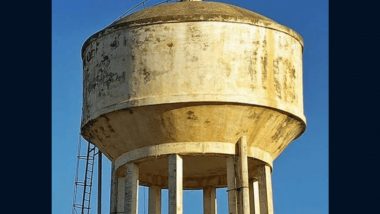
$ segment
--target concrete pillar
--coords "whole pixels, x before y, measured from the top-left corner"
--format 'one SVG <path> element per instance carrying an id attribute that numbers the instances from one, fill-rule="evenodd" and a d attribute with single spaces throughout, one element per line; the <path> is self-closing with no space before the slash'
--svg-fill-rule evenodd
<path id="1" fill-rule="evenodd" d="M 161 214 L 161 188 L 157 186 L 150 186 L 149 189 L 149 198 L 148 213 L 151 214 Z"/>
<path id="2" fill-rule="evenodd" d="M 110 203 L 110 213 L 112 214 L 116 214 L 117 212 L 117 186 L 118 180 L 114 163 L 112 163 L 111 174 L 111 186 Z"/>
<path id="3" fill-rule="evenodd" d="M 249 183 L 250 197 L 250 214 L 260 214 L 260 206 L 258 185 L 258 181 L 255 179 L 251 179 Z"/>
<path id="4" fill-rule="evenodd" d="M 204 211 L 203 214 L 217 214 L 217 205 L 216 192 L 216 188 L 214 187 L 207 187 L 203 189 L 203 207 Z"/>
<path id="5" fill-rule="evenodd" d="M 183 212 L 182 203 L 183 205 L 183 162 L 182 158 L 178 155 L 177 154 L 173 154 L 168 156 L 168 166 L 169 164 L 168 171 L 168 175 L 169 202 L 169 214 L 182 214 Z"/>
<path id="6" fill-rule="evenodd" d="M 133 163 L 129 163 L 126 166 L 127 168 L 126 172 L 125 187 L 124 210 L 124 214 L 138 214 L 138 198 L 139 178 L 139 169 L 137 165 Z"/>
<path id="7" fill-rule="evenodd" d="M 271 177 L 271 169 L 268 165 L 258 166 L 258 178 L 257 176 L 259 189 L 260 207 L 260 214 L 274 214 L 273 207 L 272 184 Z"/>
<path id="8" fill-rule="evenodd" d="M 117 177 L 117 199 L 116 203 L 117 208 L 116 212 L 119 213 L 124 213 L 124 207 L 125 189 L 125 177 Z"/>
<path id="9" fill-rule="evenodd" d="M 239 141 L 237 147 L 238 145 L 238 172 L 239 172 L 237 177 L 239 192 L 238 190 L 239 197 L 238 195 L 239 206 L 238 211 L 239 209 L 239 214 L 249 214 L 250 210 L 249 189 L 248 164 L 247 143 L 247 141 L 246 136 L 242 136 Z"/>
<path id="10" fill-rule="evenodd" d="M 229 156 L 226 161 L 227 173 L 227 182 L 228 200 L 228 204 L 229 214 L 237 214 L 237 193 L 236 189 L 235 168 L 235 157 L 233 156 Z"/>

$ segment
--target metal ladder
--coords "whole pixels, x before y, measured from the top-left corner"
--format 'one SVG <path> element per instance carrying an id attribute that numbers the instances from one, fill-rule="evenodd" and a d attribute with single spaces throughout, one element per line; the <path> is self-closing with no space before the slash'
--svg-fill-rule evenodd
<path id="1" fill-rule="evenodd" d="M 98 154 L 96 146 L 89 142 L 87 142 L 87 147 L 86 154 L 82 155 L 81 146 L 82 142 L 83 141 L 79 140 L 77 160 L 77 166 L 75 179 L 74 194 L 72 214 L 89 214 L 91 206 L 91 194 L 92 188 L 95 157 Z M 79 172 L 80 168 L 84 163 L 84 176 L 80 179 Z"/>

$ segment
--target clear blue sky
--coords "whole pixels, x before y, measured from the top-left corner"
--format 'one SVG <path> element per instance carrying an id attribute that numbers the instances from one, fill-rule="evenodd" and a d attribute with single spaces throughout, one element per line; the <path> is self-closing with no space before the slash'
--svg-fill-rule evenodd
<path id="1" fill-rule="evenodd" d="M 308 126 L 305 133 L 285 150 L 274 163 L 273 182 L 274 205 L 276 214 L 328 214 L 328 208 L 328 0 L 288 0 L 284 1 L 264 0 L 226 0 L 220 2 L 226 2 L 252 10 L 268 17 L 299 32 L 304 37 L 304 92 L 305 112 L 308 122 Z M 53 0 L 52 15 L 52 70 L 53 74 L 52 81 L 52 126 L 52 202 L 53 214 L 64 214 L 71 213 L 74 177 L 75 173 L 77 147 L 80 123 L 82 98 L 82 64 L 80 54 L 81 47 L 86 38 L 112 22 L 140 0 Z M 184 197 L 184 213 L 191 214 L 202 213 L 202 193 L 198 191 L 186 191 Z M 109 213 L 110 167 L 109 161 L 104 157 L 103 182 L 103 213 Z M 227 201 L 224 189 L 217 192 L 219 214 L 227 214 Z M 167 193 L 163 192 L 163 213 L 167 213 Z M 147 198 L 147 191 L 141 188 L 140 199 Z M 140 213 L 146 214 L 148 209 L 142 209 L 145 200 L 141 200 Z M 95 211 L 96 203 L 92 203 Z"/>

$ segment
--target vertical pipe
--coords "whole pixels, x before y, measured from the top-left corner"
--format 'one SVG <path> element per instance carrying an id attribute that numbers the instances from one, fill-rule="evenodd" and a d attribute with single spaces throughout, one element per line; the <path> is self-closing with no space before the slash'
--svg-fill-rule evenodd
<path id="1" fill-rule="evenodd" d="M 127 167 L 125 186 L 125 187 L 124 210 L 125 214 L 138 214 L 138 198 L 139 178 L 139 169 L 137 165 L 133 163 L 129 163 L 128 162 Z"/>
<path id="2" fill-rule="evenodd" d="M 203 206 L 204 210 L 203 214 L 217 214 L 217 205 L 216 192 L 216 188 L 214 187 L 205 187 L 203 190 Z"/>
<path id="3" fill-rule="evenodd" d="M 150 186 L 149 189 L 149 198 L 148 213 L 151 214 L 161 214 L 161 188 L 157 186 Z"/>
<path id="4" fill-rule="evenodd" d="M 227 186 L 228 192 L 228 204 L 229 214 L 237 214 L 237 198 L 236 189 L 235 170 L 235 160 L 234 156 L 229 156 L 226 161 L 227 173 L 227 182 L 228 188 Z"/>
<path id="5" fill-rule="evenodd" d="M 242 136 L 239 141 L 238 144 L 238 152 L 239 162 L 238 166 L 239 170 L 238 180 L 239 186 L 239 195 L 238 199 L 239 199 L 240 210 L 239 214 L 249 214 L 250 210 L 249 190 L 248 165 L 247 144 L 247 140 L 246 136 Z"/>
<path id="6" fill-rule="evenodd" d="M 259 188 L 260 208 L 260 214 L 273 214 L 274 210 L 273 209 L 273 202 L 272 189 L 271 172 L 271 168 L 267 165 L 263 165 L 259 167 L 258 168 L 258 182 Z"/>
<path id="7" fill-rule="evenodd" d="M 182 200 L 183 194 L 183 163 L 182 159 L 179 155 L 175 154 L 171 154 L 173 155 L 169 155 L 168 160 L 169 170 L 168 174 L 169 174 L 168 184 L 169 192 L 169 214 L 181 214 L 183 213 L 182 204 L 183 198 Z"/>
<path id="8" fill-rule="evenodd" d="M 100 214 L 101 214 L 101 209 L 102 193 L 102 154 L 100 150 L 98 150 L 98 186 L 97 209 L 97 213 Z"/>

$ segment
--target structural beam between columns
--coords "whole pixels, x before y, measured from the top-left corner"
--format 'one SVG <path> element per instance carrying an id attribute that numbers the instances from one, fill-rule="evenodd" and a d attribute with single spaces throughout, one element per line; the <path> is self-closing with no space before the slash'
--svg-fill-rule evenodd
<path id="1" fill-rule="evenodd" d="M 148 213 L 151 214 L 161 214 L 161 188 L 157 186 L 150 186 L 149 189 L 149 202 Z"/>
<path id="2" fill-rule="evenodd" d="M 182 158 L 178 155 L 177 154 L 173 154 L 168 156 L 168 165 L 169 165 L 168 169 L 169 179 L 168 177 L 169 199 L 169 214 L 182 214 L 183 212 L 182 204 L 183 202 L 183 162 Z"/>
<path id="3" fill-rule="evenodd" d="M 205 187 L 203 190 L 203 206 L 204 210 L 203 214 L 217 214 L 217 205 L 216 192 L 216 188 L 214 187 Z"/>
<path id="4" fill-rule="evenodd" d="M 274 213 L 273 206 L 272 185 L 271 172 L 271 168 L 267 165 L 263 165 L 258 167 L 258 182 L 259 188 L 260 208 L 260 214 L 272 214 Z"/>
<path id="5" fill-rule="evenodd" d="M 125 166 L 127 166 L 125 184 L 125 189 L 124 208 L 125 214 L 138 214 L 138 198 L 139 178 L 139 169 L 137 165 L 133 163 L 130 163 Z"/>
<path id="6" fill-rule="evenodd" d="M 258 187 L 259 189 L 258 182 L 256 179 L 251 179 L 249 183 L 250 197 L 250 214 L 260 214 L 260 209 L 259 192 Z"/>

